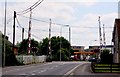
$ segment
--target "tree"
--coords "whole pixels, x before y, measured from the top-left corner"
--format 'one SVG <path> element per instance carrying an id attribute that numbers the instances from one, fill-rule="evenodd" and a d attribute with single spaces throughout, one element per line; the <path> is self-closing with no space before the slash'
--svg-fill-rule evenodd
<path id="1" fill-rule="evenodd" d="M 53 60 L 57 61 L 60 60 L 60 51 L 61 53 L 61 60 L 64 61 L 68 61 L 69 59 L 69 51 L 68 53 L 67 49 L 62 48 L 55 54 L 57 55 L 53 55 Z"/>
<path id="2" fill-rule="evenodd" d="M 43 42 L 40 42 L 40 46 L 42 47 L 40 47 L 42 52 L 42 55 L 47 55 L 48 53 L 47 54 L 48 48 L 48 38 L 46 38 L 41 41 Z"/>
<path id="3" fill-rule="evenodd" d="M 6 47 L 5 53 L 5 66 L 11 66 L 16 65 L 20 65 L 22 64 L 18 62 L 15 56 L 13 51 L 12 50 L 12 46 L 11 48 L 12 44 L 12 43 L 7 40 L 5 40 L 5 47 L 6 45 L 5 49 Z M 2 44 L 2 52 L 5 52 L 3 50 L 4 46 Z M 3 59 L 4 59 L 4 53 L 2 53 L 2 59 Z M 3 64 L 3 60 L 2 60 L 2 66 Z M 3 40 L 2 42 L 4 42 Z"/>
<path id="4" fill-rule="evenodd" d="M 17 45 L 19 45 L 19 48 L 18 53 L 21 54 L 27 54 L 28 52 L 27 53 L 28 47 L 28 39 L 25 39 Z M 31 48 L 34 47 L 40 48 L 38 46 L 38 41 L 37 41 L 33 39 L 31 39 Z"/>
<path id="5" fill-rule="evenodd" d="M 104 49 L 101 54 L 101 62 L 104 63 L 112 63 L 113 61 L 113 55 L 111 54 L 109 49 Z"/>
<path id="6" fill-rule="evenodd" d="M 60 49 L 60 39 L 61 41 L 61 48 L 67 49 L 66 50 L 66 52 L 68 52 L 70 44 L 64 37 L 58 37 L 60 36 L 57 37 L 55 36 L 51 38 L 51 45 L 52 55 L 55 60 L 56 56 L 58 53 Z M 41 43 L 41 47 L 40 47 L 43 55 L 48 55 L 48 38 L 44 38 L 46 39 L 43 39 Z M 69 54 L 65 55 L 68 56 L 69 56 Z"/>

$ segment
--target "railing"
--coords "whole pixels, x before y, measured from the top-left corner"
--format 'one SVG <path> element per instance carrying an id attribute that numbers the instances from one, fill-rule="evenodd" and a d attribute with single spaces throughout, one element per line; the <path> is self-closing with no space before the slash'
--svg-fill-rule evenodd
<path id="1" fill-rule="evenodd" d="M 94 73 L 120 73 L 120 63 L 113 63 L 109 64 L 99 63 L 91 63 L 91 68 Z"/>

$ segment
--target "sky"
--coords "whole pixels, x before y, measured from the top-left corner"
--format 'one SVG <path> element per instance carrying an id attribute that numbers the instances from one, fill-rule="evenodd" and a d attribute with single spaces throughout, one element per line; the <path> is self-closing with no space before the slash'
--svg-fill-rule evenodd
<path id="1" fill-rule="evenodd" d="M 52 21 L 51 22 L 56 24 L 52 24 L 51 31 L 52 31 L 51 34 L 53 36 L 60 36 L 61 29 L 62 27 L 62 36 L 66 38 L 68 41 L 69 37 L 69 27 L 71 28 L 71 45 L 74 46 L 85 46 L 85 48 L 88 48 L 89 45 L 99 45 L 99 28 L 98 30 L 99 25 L 98 18 L 100 15 L 101 19 L 101 26 L 102 28 L 104 23 L 105 27 L 106 43 L 107 45 L 111 44 L 113 27 L 115 18 L 118 18 L 118 2 L 119 0 L 78 0 L 44 0 L 40 5 L 33 10 L 32 11 L 32 18 L 39 20 L 42 20 L 40 21 L 32 20 L 32 26 L 31 30 L 32 36 L 31 38 L 33 38 L 38 41 L 40 41 L 44 38 L 48 37 L 49 27 L 49 19 L 51 18 Z M 12 43 L 13 37 L 13 30 L 13 11 L 20 12 L 28 8 L 38 1 L 39 0 L 7 0 L 7 22 L 6 35 L 9 36 L 9 39 Z M 19 24 L 16 22 L 16 36 L 15 43 L 23 41 L 22 40 L 22 30 L 20 26 L 18 25 L 20 24 L 24 29 L 25 27 L 25 33 L 24 38 L 28 38 L 28 30 L 29 26 L 28 21 L 29 23 L 29 18 L 28 18 L 30 13 L 26 13 L 28 14 L 21 15 L 17 15 L 17 17 Z M 3 34 L 4 32 L 4 0 L 1 0 L 0 3 L 0 32 L 1 30 Z M 62 26 L 65 25 L 70 25 L 68 26 L 70 27 Z M 102 31 L 102 36 L 103 34 L 103 29 Z M 41 22 L 44 21 L 46 22 Z M 58 25 L 61 24 L 63 25 Z"/>

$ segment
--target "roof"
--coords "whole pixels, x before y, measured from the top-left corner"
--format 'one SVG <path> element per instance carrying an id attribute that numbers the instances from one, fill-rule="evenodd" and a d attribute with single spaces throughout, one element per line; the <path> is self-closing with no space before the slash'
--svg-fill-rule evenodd
<path id="1" fill-rule="evenodd" d="M 12 43 L 8 40 L 8 36 L 6 36 L 5 39 L 5 43 L 10 46 L 12 46 Z M 0 35 L 2 35 L 2 40 L 4 40 L 4 36 L 0 30 Z"/>
<path id="2" fill-rule="evenodd" d="M 86 47 L 84 46 L 70 46 L 73 47 Z"/>
<path id="3" fill-rule="evenodd" d="M 102 45 L 102 47 L 111 48 L 114 46 L 112 45 Z M 89 48 L 100 48 L 100 46 L 89 46 Z"/>
<path id="4" fill-rule="evenodd" d="M 117 29 L 117 35 L 120 42 L 120 19 L 115 19 L 114 27 L 113 36 L 113 41 L 115 39 L 116 31 Z"/>

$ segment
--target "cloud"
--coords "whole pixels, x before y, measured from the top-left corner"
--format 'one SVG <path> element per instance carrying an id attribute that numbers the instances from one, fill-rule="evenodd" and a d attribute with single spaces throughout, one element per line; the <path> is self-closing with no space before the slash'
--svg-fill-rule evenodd
<path id="1" fill-rule="evenodd" d="M 99 12 L 93 13 L 89 12 L 89 13 L 82 14 L 81 16 L 81 13 L 79 18 L 77 15 L 75 14 L 77 14 L 76 10 L 78 7 L 78 11 L 81 7 L 75 5 L 75 4 L 87 3 L 87 2 L 92 4 L 90 6 L 95 4 L 97 1 L 98 0 L 94 0 L 90 2 L 87 1 L 89 0 L 85 0 L 83 1 L 79 0 L 81 2 L 77 3 L 78 0 L 76 0 L 76 3 L 74 3 L 74 5 L 70 5 L 73 3 L 73 0 L 71 0 L 71 3 L 68 3 L 70 2 L 66 0 L 66 2 L 62 1 L 59 0 L 58 2 L 53 0 L 53 2 L 49 0 L 45 0 L 43 3 L 32 11 L 33 12 L 32 17 L 37 19 L 42 20 L 49 22 L 49 18 L 51 18 L 53 23 L 68 24 L 70 25 L 71 29 L 71 39 L 72 45 L 83 45 L 87 46 L 89 45 L 91 40 L 98 40 L 98 42 L 94 42 L 93 44 L 97 43 L 98 45 L 99 43 L 99 39 L 98 28 L 84 28 L 87 27 L 98 27 L 98 16 L 101 16 L 101 23 L 108 27 L 113 27 L 114 23 L 114 19 L 117 17 L 117 13 L 112 12 L 108 13 L 105 13 L 99 14 Z M 48 37 L 49 25 L 49 23 L 46 23 L 38 21 L 32 20 L 32 34 L 33 34 L 38 37 L 31 36 L 34 38 L 38 40 L 39 41 L 44 38 L 47 37 Z M 28 3 L 21 2 L 23 1 L 17 3 L 13 2 L 13 3 L 11 2 L 8 7 L 7 14 L 9 13 L 8 18 L 10 18 L 13 16 L 13 12 L 14 10 L 18 11 L 16 12 L 21 11 L 27 8 L 33 4 L 37 0 L 34 0 L 34 2 L 30 2 L 28 1 L 30 0 L 25 0 L 29 2 Z M 30 19 L 19 16 L 18 17 L 19 21 L 22 27 L 23 26 L 27 31 L 28 29 L 28 22 L 29 20 Z M 56 25 L 52 24 L 52 36 L 59 36 L 60 34 L 60 25 Z M 7 26 L 7 35 L 9 34 L 11 42 L 12 40 L 12 22 L 13 24 L 12 20 Z M 110 31 L 112 30 L 107 28 L 106 31 L 106 37 L 107 44 L 110 44 L 111 37 L 112 35 Z M 16 27 L 16 42 L 19 41 L 21 41 L 21 28 L 18 28 Z M 62 27 L 62 36 L 64 36 L 67 40 L 68 38 L 68 27 Z M 26 31 L 25 33 L 25 38 L 29 37 L 28 36 L 28 34 Z M 29 17 L 29 13 L 27 14 L 24 15 Z M 16 21 L 16 25 L 17 27 L 18 26 L 17 22 Z M 3 15 L 2 13 L 1 16 Z M 20 38 L 17 38 L 18 37 Z"/>
<path id="2" fill-rule="evenodd" d="M 93 13 L 87 14 L 84 16 L 83 17 L 80 21 L 74 22 L 74 24 L 72 25 L 76 25 L 78 26 L 71 26 L 73 27 L 72 32 L 73 32 L 72 35 L 72 39 L 76 39 L 77 40 L 73 40 L 72 43 L 74 45 L 76 45 L 78 43 L 82 45 L 88 46 L 91 40 L 98 40 L 98 42 L 95 43 L 99 45 L 99 31 L 98 28 L 92 28 L 94 29 L 90 28 L 80 28 L 83 27 L 98 27 L 99 23 L 98 25 L 98 16 L 101 16 L 101 27 L 103 23 L 104 23 L 106 27 L 113 27 L 114 25 L 114 21 L 117 16 L 117 13 L 112 12 L 114 13 L 102 14 L 91 14 Z M 110 44 L 111 43 L 112 35 L 112 29 L 114 28 L 107 28 L 105 29 L 106 31 L 106 40 L 107 44 Z M 79 34 L 74 33 L 74 32 L 78 32 Z"/>

